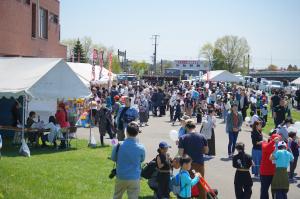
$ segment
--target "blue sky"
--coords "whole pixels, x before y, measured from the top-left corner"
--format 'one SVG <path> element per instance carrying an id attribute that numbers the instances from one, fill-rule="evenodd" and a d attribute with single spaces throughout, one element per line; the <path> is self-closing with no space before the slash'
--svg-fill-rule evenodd
<path id="1" fill-rule="evenodd" d="M 61 33 L 62 39 L 89 36 L 97 43 L 101 43 L 107 46 L 111 46 L 115 49 L 127 50 L 127 55 L 129 59 L 143 60 L 150 61 L 153 51 L 151 34 L 160 34 L 157 54 L 158 58 L 173 60 L 178 59 L 197 59 L 202 45 L 206 42 L 213 42 L 218 38 L 228 34 L 246 38 L 251 48 L 250 55 L 252 59 L 251 67 L 262 68 L 270 64 L 272 55 L 272 63 L 281 66 L 286 66 L 291 63 L 300 66 L 300 0 L 294 0 L 173 0 L 83 0 L 61 0 Z"/>

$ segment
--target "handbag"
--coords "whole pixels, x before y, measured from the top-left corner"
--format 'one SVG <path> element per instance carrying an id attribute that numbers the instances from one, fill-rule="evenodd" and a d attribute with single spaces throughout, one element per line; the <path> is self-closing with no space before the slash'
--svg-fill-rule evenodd
<path id="1" fill-rule="evenodd" d="M 118 154 L 120 146 L 120 143 L 118 143 L 116 150 L 116 162 L 114 164 L 113 168 L 110 173 L 109 176 L 110 179 L 113 179 L 116 175 L 117 174 L 116 169 L 117 162 L 118 158 Z"/>

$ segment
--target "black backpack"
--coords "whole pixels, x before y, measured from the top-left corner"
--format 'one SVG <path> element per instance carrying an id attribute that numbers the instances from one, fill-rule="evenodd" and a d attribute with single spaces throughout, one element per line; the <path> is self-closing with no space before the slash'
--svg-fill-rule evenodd
<path id="1" fill-rule="evenodd" d="M 141 177 L 145 178 L 146 179 L 150 179 L 156 170 L 157 168 L 156 158 L 154 158 L 154 159 L 150 161 L 151 162 L 145 164 L 142 169 L 141 173 Z"/>

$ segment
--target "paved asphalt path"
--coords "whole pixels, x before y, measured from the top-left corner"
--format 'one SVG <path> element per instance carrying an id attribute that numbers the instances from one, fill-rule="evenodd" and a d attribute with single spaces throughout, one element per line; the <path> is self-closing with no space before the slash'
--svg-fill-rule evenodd
<path id="1" fill-rule="evenodd" d="M 235 171 L 232 166 L 232 161 L 227 158 L 227 151 L 228 137 L 225 131 L 225 125 L 221 120 L 217 120 L 217 126 L 215 130 L 216 142 L 216 157 L 213 158 L 205 162 L 205 177 L 210 186 L 219 190 L 219 198 L 228 199 L 235 199 L 234 188 L 234 177 Z M 142 127 L 142 134 L 139 135 L 139 141 L 144 144 L 146 151 L 146 160 L 148 161 L 154 158 L 160 141 L 165 141 L 171 145 L 170 153 L 172 156 L 177 155 L 178 149 L 174 141 L 171 140 L 169 133 L 172 129 L 176 130 L 180 129 L 178 121 L 173 127 L 169 122 L 169 117 L 150 117 L 149 127 Z M 238 141 L 244 142 L 246 146 L 246 150 L 249 154 L 252 148 L 250 128 L 244 125 L 241 132 L 239 134 Z M 290 185 L 290 190 L 288 194 L 289 199 L 300 199 L 300 177 L 298 177 L 298 182 Z M 252 190 L 253 191 L 252 198 L 255 199 L 259 199 L 260 187 L 260 181 L 255 181 Z M 89 129 L 79 129 L 77 137 L 87 139 L 89 134 Z M 98 129 L 94 128 L 92 131 L 97 141 L 99 142 L 99 138 Z M 300 175 L 300 166 L 298 165 L 296 172 Z M 106 138 L 105 142 L 110 145 L 110 140 Z M 197 131 L 199 132 L 201 126 L 197 124 Z"/>

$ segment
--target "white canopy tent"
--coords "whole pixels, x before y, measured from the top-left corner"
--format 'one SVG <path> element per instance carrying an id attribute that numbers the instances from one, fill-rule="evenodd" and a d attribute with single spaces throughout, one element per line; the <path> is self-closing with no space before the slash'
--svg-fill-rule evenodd
<path id="1" fill-rule="evenodd" d="M 292 83 L 298 85 L 300 85 L 300 77 L 291 82 Z"/>
<path id="2" fill-rule="evenodd" d="M 204 74 L 202 78 L 204 81 L 221 82 L 240 82 L 241 80 L 233 74 L 229 72 L 226 70 L 217 70 L 213 71 L 209 71 L 208 73 Z"/>
<path id="3" fill-rule="evenodd" d="M 48 117 L 56 112 L 56 105 L 57 99 L 79 98 L 84 97 L 90 94 L 89 90 L 84 81 L 78 77 L 70 67 L 63 59 L 55 58 L 0 58 L 0 98 L 4 97 L 9 98 L 17 98 L 20 96 L 25 95 L 30 98 L 28 109 L 35 111 L 40 115 L 42 120 L 48 120 Z"/>
<path id="4" fill-rule="evenodd" d="M 83 82 L 90 82 L 92 78 L 92 65 L 88 63 L 81 63 L 67 62 L 67 63 L 71 68 Z M 97 83 L 103 84 L 107 84 L 109 80 L 109 70 L 103 67 L 101 72 L 102 74 L 101 78 L 99 78 L 100 74 L 100 70 L 101 70 L 99 65 L 95 65 L 95 80 L 99 82 Z M 115 80 L 116 80 L 116 74 L 113 74 L 112 72 L 112 81 Z"/>

